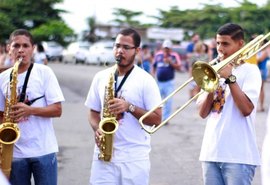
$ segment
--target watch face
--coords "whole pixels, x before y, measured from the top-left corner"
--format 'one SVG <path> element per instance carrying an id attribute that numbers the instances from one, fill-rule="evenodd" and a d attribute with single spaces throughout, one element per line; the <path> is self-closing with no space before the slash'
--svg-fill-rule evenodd
<path id="1" fill-rule="evenodd" d="M 229 77 L 230 82 L 234 83 L 236 80 L 236 76 L 232 75 Z"/>
<path id="2" fill-rule="evenodd" d="M 135 106 L 131 104 L 129 107 L 129 112 L 134 112 L 135 110 Z"/>

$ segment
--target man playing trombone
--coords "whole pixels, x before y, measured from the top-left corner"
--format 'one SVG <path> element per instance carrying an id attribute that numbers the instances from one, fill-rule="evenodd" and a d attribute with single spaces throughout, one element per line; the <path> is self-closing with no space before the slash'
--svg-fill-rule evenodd
<path id="1" fill-rule="evenodd" d="M 256 107 L 260 92 L 261 80 L 260 73 L 256 65 L 249 64 L 241 60 L 236 59 L 241 62 L 236 64 L 234 59 L 219 71 L 220 78 L 218 88 L 213 92 L 205 93 L 200 96 L 197 101 L 199 111 L 199 115 L 203 118 L 208 117 L 200 155 L 200 161 L 202 161 L 203 177 L 204 185 L 250 185 L 254 176 L 256 166 L 260 165 L 260 158 L 258 148 L 256 142 L 256 138 L 254 124 L 256 112 Z M 218 29 L 216 37 L 217 47 L 220 63 L 239 50 L 244 46 L 244 32 L 242 28 L 236 24 L 229 23 L 222 26 Z"/>

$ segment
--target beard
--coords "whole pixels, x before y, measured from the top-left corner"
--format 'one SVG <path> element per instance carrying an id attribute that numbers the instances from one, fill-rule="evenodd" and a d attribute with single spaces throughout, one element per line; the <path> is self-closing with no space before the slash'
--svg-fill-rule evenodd
<path id="1" fill-rule="evenodd" d="M 118 63 L 118 66 L 121 67 L 127 67 L 133 65 L 135 58 L 136 54 L 133 55 L 129 58 L 127 59 L 126 57 L 126 62 L 124 63 L 122 62 Z"/>

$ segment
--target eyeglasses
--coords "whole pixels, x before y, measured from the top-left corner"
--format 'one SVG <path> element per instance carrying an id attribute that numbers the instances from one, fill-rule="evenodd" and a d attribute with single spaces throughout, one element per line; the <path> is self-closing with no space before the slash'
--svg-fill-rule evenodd
<path id="1" fill-rule="evenodd" d="M 137 48 L 135 46 L 131 46 L 118 44 L 114 44 L 114 48 L 116 49 L 120 49 L 121 48 L 125 51 L 129 51 L 129 50 Z"/>

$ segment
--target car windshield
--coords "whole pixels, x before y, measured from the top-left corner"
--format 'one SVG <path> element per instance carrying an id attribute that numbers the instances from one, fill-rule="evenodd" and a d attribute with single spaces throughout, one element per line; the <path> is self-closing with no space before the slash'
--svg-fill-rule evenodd
<path id="1" fill-rule="evenodd" d="M 79 48 L 82 49 L 87 49 L 85 50 L 89 49 L 90 46 L 88 45 L 80 45 Z"/>
<path id="2" fill-rule="evenodd" d="M 59 45 L 55 42 L 47 42 L 48 47 L 58 47 Z"/>
<path id="3" fill-rule="evenodd" d="M 106 46 L 103 48 L 108 49 L 113 49 L 113 46 Z"/>

